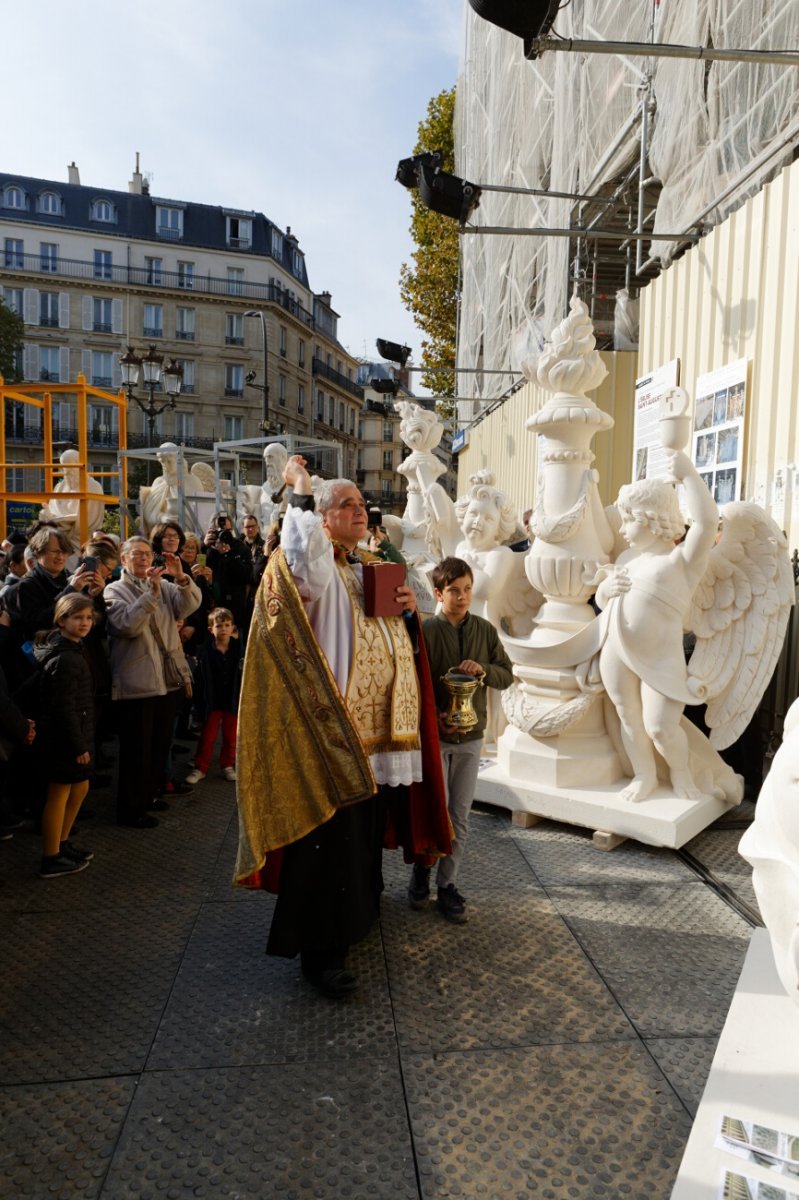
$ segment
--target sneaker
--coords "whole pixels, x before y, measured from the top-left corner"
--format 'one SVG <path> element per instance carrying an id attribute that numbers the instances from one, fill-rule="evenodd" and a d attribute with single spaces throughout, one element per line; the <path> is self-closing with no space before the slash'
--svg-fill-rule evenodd
<path id="1" fill-rule="evenodd" d="M 202 781 L 206 777 L 206 773 L 195 767 L 186 777 L 184 782 L 189 785 L 194 785 Z"/>
<path id="2" fill-rule="evenodd" d="M 42 859 L 40 871 L 40 876 L 44 878 L 54 878 L 79 872 L 88 867 L 89 862 L 86 858 L 78 861 L 62 853 L 55 856 Z"/>
<path id="3" fill-rule="evenodd" d="M 237 773 L 235 767 L 230 766 L 222 768 L 222 774 L 225 780 L 232 782 L 237 781 Z"/>
<path id="4" fill-rule="evenodd" d="M 61 842 L 60 849 L 60 855 L 71 859 L 77 862 L 88 862 L 92 860 L 95 852 L 76 847 L 69 841 Z"/>
<path id="5" fill-rule="evenodd" d="M 193 789 L 189 780 L 184 780 L 183 782 L 177 781 L 171 781 L 165 784 L 163 789 L 163 793 L 169 795 L 174 795 L 179 796 L 191 794 Z"/>
<path id="6" fill-rule="evenodd" d="M 408 900 L 411 907 L 416 910 L 423 910 L 428 907 L 430 892 L 430 868 L 419 865 L 414 865 L 408 889 Z"/>
<path id="7" fill-rule="evenodd" d="M 449 884 L 444 888 L 438 887 L 436 906 L 445 918 L 455 923 L 463 924 L 468 921 L 465 900 L 457 890 L 454 884 Z"/>

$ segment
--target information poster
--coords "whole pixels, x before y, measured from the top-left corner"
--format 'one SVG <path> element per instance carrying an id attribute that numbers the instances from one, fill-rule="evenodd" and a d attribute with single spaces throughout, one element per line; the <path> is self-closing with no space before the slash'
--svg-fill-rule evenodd
<path id="1" fill-rule="evenodd" d="M 693 462 L 717 503 L 723 504 L 740 499 L 742 483 L 744 424 L 746 397 L 747 359 L 741 359 L 697 378 L 695 396 Z"/>
<path id="2" fill-rule="evenodd" d="M 633 481 L 665 477 L 668 473 L 666 456 L 660 444 L 660 398 L 667 388 L 679 385 L 680 359 L 675 359 L 636 380 L 632 476 Z"/>

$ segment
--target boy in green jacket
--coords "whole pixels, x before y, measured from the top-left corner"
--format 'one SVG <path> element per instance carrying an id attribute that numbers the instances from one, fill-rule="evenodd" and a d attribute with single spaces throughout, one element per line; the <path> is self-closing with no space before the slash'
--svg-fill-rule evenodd
<path id="1" fill-rule="evenodd" d="M 467 839 L 469 814 L 473 801 L 486 722 L 487 701 L 485 688 L 492 687 L 503 690 L 512 683 L 512 666 L 494 626 L 486 620 L 469 612 L 473 585 L 473 573 L 468 564 L 459 558 L 447 557 L 430 574 L 441 612 L 423 622 L 423 629 L 435 690 L 438 709 L 443 771 L 449 812 L 456 838 L 451 856 L 440 859 L 437 869 L 437 909 L 452 922 L 462 924 L 468 920 L 465 900 L 455 886 Z M 484 686 L 474 692 L 471 702 L 479 721 L 472 729 L 462 733 L 445 722 L 450 695 L 440 678 L 450 670 L 483 678 Z M 409 904 L 416 909 L 426 909 L 430 891 L 430 868 L 415 865 L 408 889 Z"/>

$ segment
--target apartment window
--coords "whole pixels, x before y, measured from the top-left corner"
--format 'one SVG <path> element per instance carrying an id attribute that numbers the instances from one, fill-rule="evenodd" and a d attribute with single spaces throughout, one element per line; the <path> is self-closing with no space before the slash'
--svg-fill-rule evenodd
<path id="1" fill-rule="evenodd" d="M 298 365 L 303 368 L 305 364 L 305 344 L 303 340 L 299 338 L 298 343 Z"/>
<path id="2" fill-rule="evenodd" d="M 183 209 L 157 205 L 156 210 L 156 231 L 158 236 L 172 240 L 181 240 L 183 235 Z"/>
<path id="3" fill-rule="evenodd" d="M 88 419 L 90 444 L 111 445 L 115 431 L 114 412 L 114 406 L 107 404 L 93 404 L 89 406 Z"/>
<path id="4" fill-rule="evenodd" d="M 227 290 L 229 295 L 242 295 L 244 290 L 244 270 L 240 268 L 227 267 Z"/>
<path id="5" fill-rule="evenodd" d="M 381 482 L 381 492 L 383 501 L 390 503 L 392 492 L 392 480 L 388 479 L 383 479 Z"/>
<path id="6" fill-rule="evenodd" d="M 335 425 L 335 399 L 331 394 L 328 398 L 328 423 L 331 427 Z"/>
<path id="7" fill-rule="evenodd" d="M 393 422 L 389 421 L 384 421 L 383 426 L 383 441 L 389 442 L 393 441 L 393 433 L 394 429 Z"/>
<path id="8" fill-rule="evenodd" d="M 187 261 L 178 261 L 177 265 L 178 269 L 178 287 L 188 289 L 192 289 L 194 285 L 194 263 Z"/>
<path id="9" fill-rule="evenodd" d="M 350 421 L 349 419 L 349 432 L 351 436 L 354 436 L 355 430 L 355 410 L 350 407 L 349 412 Z"/>
<path id="10" fill-rule="evenodd" d="M 393 450 L 383 450 L 383 470 L 389 471 L 393 471 L 394 467 L 393 458 Z"/>
<path id="11" fill-rule="evenodd" d="M 24 265 L 24 247 L 22 239 L 9 238 L 4 239 L 4 261 L 6 267 L 22 269 Z"/>
<path id="12" fill-rule="evenodd" d="M 3 288 L 3 300 L 6 306 L 12 311 L 22 316 L 23 312 L 23 289 L 7 288 Z"/>
<path id="13" fill-rule="evenodd" d="M 225 367 L 225 395 L 240 397 L 244 395 L 244 369 L 242 365 L 234 364 L 227 364 Z"/>
<path id="14" fill-rule="evenodd" d="M 117 464 L 112 461 L 97 461 L 93 463 L 93 468 L 92 472 L 95 478 L 98 478 L 103 490 L 106 495 L 119 495 L 119 479 L 113 474 L 117 469 Z"/>
<path id="15" fill-rule="evenodd" d="M 144 304 L 143 336 L 148 337 L 155 337 L 159 338 L 163 336 L 163 306 L 160 304 Z"/>
<path id="16" fill-rule="evenodd" d="M 59 325 L 59 296 L 57 292 L 41 291 L 39 294 L 39 325 L 46 327 L 57 328 Z"/>
<path id="17" fill-rule="evenodd" d="M 284 407 L 286 406 L 286 377 L 282 375 L 278 375 L 278 394 L 279 404 Z"/>
<path id="18" fill-rule="evenodd" d="M 108 333 L 112 332 L 112 301 L 109 299 L 93 298 L 93 316 L 92 327 L 95 332 L 101 332 Z"/>
<path id="19" fill-rule="evenodd" d="M 287 351 L 287 332 L 286 327 L 280 326 L 279 331 L 279 352 L 282 357 L 286 357 Z"/>
<path id="20" fill-rule="evenodd" d="M 242 440 L 244 431 L 244 416 L 224 414 L 224 440 L 229 441 Z"/>
<path id="21" fill-rule="evenodd" d="M 162 276 L 163 260 L 159 257 L 145 257 L 146 283 L 151 286 L 160 286 L 162 282 Z"/>
<path id="22" fill-rule="evenodd" d="M 113 205 L 107 200 L 100 199 L 93 202 L 90 212 L 90 219 L 107 223 L 114 223 L 115 219 L 115 210 Z"/>
<path id="23" fill-rule="evenodd" d="M 96 249 L 94 251 L 94 277 L 98 279 L 110 280 L 112 276 L 112 255 L 111 251 Z"/>
<path id="24" fill-rule="evenodd" d="M 301 415 L 305 410 L 305 389 L 304 385 L 298 385 L 297 404 L 297 410 Z"/>
<path id="25" fill-rule="evenodd" d="M 316 397 L 317 401 L 316 410 L 316 418 L 319 420 L 324 420 L 324 394 L 321 390 L 317 390 Z"/>
<path id="26" fill-rule="evenodd" d="M 356 460 L 356 469 L 361 470 L 363 469 L 363 450 L 359 448 L 357 451 Z"/>
<path id="27" fill-rule="evenodd" d="M 25 209 L 25 195 L 21 188 L 17 186 L 10 186 L 5 189 L 4 196 L 4 206 L 8 208 L 21 209 Z"/>
<path id="28" fill-rule="evenodd" d="M 92 378 L 93 386 L 98 387 L 111 388 L 113 381 L 112 353 L 108 352 L 100 352 L 94 351 L 92 354 Z"/>
<path id="29" fill-rule="evenodd" d="M 249 249 L 252 242 L 252 220 L 229 216 L 226 218 L 227 228 L 227 243 L 231 248 L 244 249 Z"/>
<path id="30" fill-rule="evenodd" d="M 272 257 L 282 262 L 283 254 L 283 237 L 280 231 L 273 227 L 271 233 L 271 245 Z"/>
<path id="31" fill-rule="evenodd" d="M 188 441 L 194 437 L 195 417 L 193 413 L 175 412 L 175 438 L 178 443 L 182 441 Z"/>
<path id="32" fill-rule="evenodd" d="M 338 419 L 339 417 L 338 426 L 340 431 L 345 431 L 345 420 L 346 414 L 344 402 L 339 401 L 338 410 Z"/>
<path id="33" fill-rule="evenodd" d="M 61 199 L 55 192 L 44 192 L 39 196 L 38 203 L 38 209 L 39 213 L 53 215 L 61 215 Z"/>
<path id="34" fill-rule="evenodd" d="M 296 248 L 292 252 L 292 267 L 294 275 L 301 278 L 302 264 L 302 257 L 300 253 Z"/>
<path id="35" fill-rule="evenodd" d="M 181 394 L 194 394 L 196 391 L 196 364 L 194 360 L 178 359 L 176 363 L 181 367 L 183 372 L 181 390 Z"/>
<path id="36" fill-rule="evenodd" d="M 44 272 L 55 272 L 57 269 L 57 260 L 58 248 L 57 244 L 41 242 L 40 245 L 40 269 Z"/>
<path id="37" fill-rule="evenodd" d="M 232 314 L 226 314 L 226 332 L 225 341 L 227 345 L 244 345 L 244 319 L 243 314 Z"/>
<path id="38" fill-rule="evenodd" d="M 53 402 L 52 408 L 53 436 L 54 440 L 73 441 L 77 440 L 77 425 L 76 406 L 74 402 L 62 399 Z"/>
<path id="39" fill-rule="evenodd" d="M 195 322 L 196 310 L 193 308 L 178 306 L 176 309 L 176 338 L 179 340 L 194 340 L 195 336 Z"/>
<path id="40" fill-rule="evenodd" d="M 58 382 L 60 378 L 59 365 L 59 347 L 39 346 L 39 376 L 40 380 L 53 382 Z"/>

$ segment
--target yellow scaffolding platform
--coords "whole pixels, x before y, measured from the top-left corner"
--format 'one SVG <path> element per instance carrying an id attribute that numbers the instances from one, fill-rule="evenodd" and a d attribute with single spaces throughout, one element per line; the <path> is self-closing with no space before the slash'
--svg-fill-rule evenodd
<path id="1" fill-rule="evenodd" d="M 117 406 L 118 412 L 119 450 L 127 450 L 127 399 L 123 389 L 113 392 L 88 385 L 82 372 L 74 383 L 19 383 L 7 384 L 0 375 L 0 499 L 0 537 L 5 537 L 7 530 L 7 500 L 45 504 L 64 495 L 55 491 L 54 476 L 65 473 L 61 463 L 53 460 L 53 433 L 52 410 L 53 397 L 64 396 L 75 397 L 77 409 L 77 448 L 80 460 L 69 467 L 78 471 L 80 490 L 68 493 L 72 500 L 100 502 L 107 506 L 121 506 L 127 494 L 127 460 L 123 455 L 120 468 L 114 471 L 90 472 L 88 453 L 88 420 L 87 405 L 91 399 Z M 43 412 L 43 462 L 22 461 L 14 462 L 7 459 L 6 418 L 6 401 L 17 402 Z M 7 485 L 8 469 L 44 469 L 44 491 L 9 492 Z M 97 478 L 117 478 L 119 495 L 102 495 L 88 490 L 88 477 L 90 473 Z M 79 531 L 81 544 L 88 538 L 88 505 L 81 504 L 79 511 Z"/>

